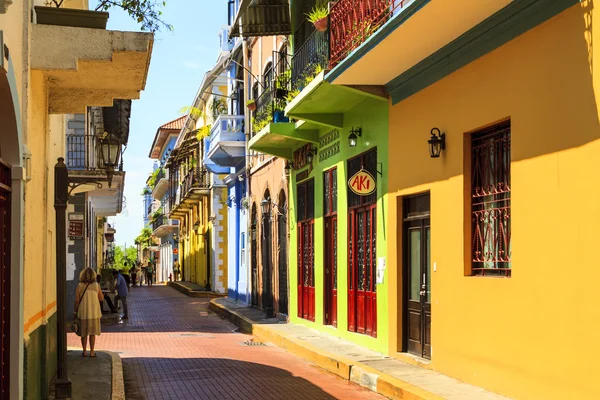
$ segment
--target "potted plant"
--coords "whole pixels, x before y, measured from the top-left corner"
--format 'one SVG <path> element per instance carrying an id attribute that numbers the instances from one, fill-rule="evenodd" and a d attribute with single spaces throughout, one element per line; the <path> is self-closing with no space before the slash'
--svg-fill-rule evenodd
<path id="1" fill-rule="evenodd" d="M 61 8 L 64 0 L 47 0 L 44 6 L 35 6 L 36 18 L 38 24 L 65 26 L 100 29 L 106 29 L 109 13 L 104 11 L 96 11 L 75 9 L 65 8 Z"/>
<path id="2" fill-rule="evenodd" d="M 329 12 L 328 5 L 326 1 L 319 1 L 311 11 L 306 15 L 311 23 L 313 23 L 317 31 L 322 32 L 326 32 L 328 25 L 328 18 Z"/>
<path id="3" fill-rule="evenodd" d="M 277 76 L 275 84 L 275 98 L 279 99 L 283 99 L 287 96 L 289 83 L 291 78 L 291 70 L 286 70 Z"/>
<path id="4" fill-rule="evenodd" d="M 246 103 L 246 105 L 249 111 L 255 111 L 257 107 L 256 103 L 254 99 L 249 99 Z"/>
<path id="5" fill-rule="evenodd" d="M 289 117 L 285 116 L 285 112 L 284 111 L 280 106 L 276 106 L 274 109 L 273 116 L 273 122 L 276 123 L 284 123 L 289 122 Z"/>

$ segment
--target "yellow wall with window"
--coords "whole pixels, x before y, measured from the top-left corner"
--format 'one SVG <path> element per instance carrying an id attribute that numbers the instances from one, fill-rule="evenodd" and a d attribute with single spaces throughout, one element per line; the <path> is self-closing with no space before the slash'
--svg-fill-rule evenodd
<path id="1" fill-rule="evenodd" d="M 598 43 L 598 33 L 592 30 L 593 17 L 589 1 L 571 8 L 414 95 L 390 108 L 389 125 L 390 167 L 387 172 L 389 179 L 388 249 L 391 287 L 390 310 L 390 353 L 395 354 L 402 337 L 401 226 L 402 210 L 397 206 L 404 195 L 427 191 L 431 192 L 431 257 L 438 270 L 432 273 L 432 368 L 459 379 L 516 398 L 543 399 L 571 399 L 600 398 L 595 362 L 600 356 L 598 333 L 600 326 L 600 293 L 594 285 L 600 281 L 597 246 L 600 220 L 600 128 L 596 85 L 600 76 L 592 43 Z M 464 176 L 464 142 L 466 133 L 507 118 L 511 120 L 512 216 L 512 278 L 465 277 L 465 264 L 471 239 L 465 235 L 465 225 L 470 225 L 470 208 L 465 208 L 465 183 L 471 176 Z M 446 149 L 440 159 L 430 159 L 426 142 L 433 126 L 446 133 Z"/>

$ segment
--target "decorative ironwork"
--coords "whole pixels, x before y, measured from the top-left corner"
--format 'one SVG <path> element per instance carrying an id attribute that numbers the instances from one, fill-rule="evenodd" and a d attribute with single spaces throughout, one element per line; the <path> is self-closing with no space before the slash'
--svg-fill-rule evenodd
<path id="1" fill-rule="evenodd" d="M 337 140 L 339 139 L 340 135 L 338 128 L 333 130 L 325 134 L 319 138 L 319 147 L 325 147 Z"/>
<path id="2" fill-rule="evenodd" d="M 335 155 L 340 153 L 340 142 L 338 141 L 332 145 L 319 151 L 319 162 L 325 161 L 326 160 L 334 156 Z"/>
<path id="3" fill-rule="evenodd" d="M 321 71 L 327 68 L 329 61 L 329 32 L 319 32 L 315 30 L 303 44 L 296 48 L 293 55 L 292 60 L 291 86 L 292 90 L 301 90 Z"/>
<path id="4" fill-rule="evenodd" d="M 337 168 L 333 168 L 324 172 L 324 212 L 325 216 L 330 216 L 336 213 L 337 209 Z"/>
<path id="5" fill-rule="evenodd" d="M 511 160 L 510 143 L 510 121 L 474 134 L 472 138 L 472 235 L 472 270 L 474 275 L 502 275 L 507 277 L 511 275 L 511 213 L 510 194 L 511 190 L 510 169 Z"/>
<path id="6" fill-rule="evenodd" d="M 332 68 L 338 64 L 372 35 L 376 32 L 391 18 L 409 4 L 413 0 L 340 0 L 332 5 L 330 15 L 330 34 L 331 56 L 330 65 Z"/>
<path id="7" fill-rule="evenodd" d="M 309 143 L 305 145 L 294 151 L 293 156 L 293 163 L 295 169 L 299 169 L 309 164 L 307 157 L 307 154 L 313 150 L 313 145 Z"/>

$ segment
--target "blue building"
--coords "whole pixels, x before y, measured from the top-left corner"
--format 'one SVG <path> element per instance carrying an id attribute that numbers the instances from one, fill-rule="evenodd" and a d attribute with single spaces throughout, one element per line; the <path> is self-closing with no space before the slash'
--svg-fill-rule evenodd
<path id="1" fill-rule="evenodd" d="M 168 169 L 164 168 L 166 162 L 175 146 L 178 136 L 187 118 L 183 116 L 159 127 L 155 135 L 149 154 L 150 158 L 156 160 L 154 172 L 147 182 L 151 192 L 152 200 L 149 217 L 149 226 L 152 230 L 153 236 L 161 240 L 158 249 L 154 249 L 154 261 L 156 265 L 156 281 L 160 282 L 175 278 L 173 274 L 174 263 L 178 261 L 178 247 L 179 221 L 168 218 L 170 205 L 169 198 L 169 182 Z"/>
<path id="2" fill-rule="evenodd" d="M 240 66 L 243 64 L 242 41 L 238 38 L 229 40 L 229 30 L 238 6 L 239 1 L 229 1 L 229 25 L 222 27 L 220 34 L 220 55 L 219 59 L 223 59 L 222 55 L 226 53 L 231 61 L 224 66 L 224 70 L 219 72 L 227 77 L 227 93 L 225 97 L 227 104 L 227 114 L 220 115 L 212 125 L 209 137 L 205 138 L 205 147 L 204 164 L 206 168 L 222 177 L 222 182 L 227 185 L 227 197 L 228 214 L 227 218 L 228 262 L 228 298 L 245 304 L 250 303 L 247 242 L 248 210 L 248 190 L 246 170 L 246 132 L 244 122 L 244 69 Z"/>

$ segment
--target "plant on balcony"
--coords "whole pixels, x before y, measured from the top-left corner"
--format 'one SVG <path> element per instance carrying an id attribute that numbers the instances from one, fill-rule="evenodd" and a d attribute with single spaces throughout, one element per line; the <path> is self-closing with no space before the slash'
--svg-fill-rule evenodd
<path id="1" fill-rule="evenodd" d="M 157 168 L 157 169 L 153 171 L 147 182 L 148 187 L 153 190 L 154 190 L 155 186 L 157 182 L 157 178 L 161 170 L 161 168 Z"/>
<path id="2" fill-rule="evenodd" d="M 246 103 L 246 105 L 249 111 L 255 111 L 257 106 L 256 103 L 257 102 L 253 99 L 249 99 Z"/>
<path id="3" fill-rule="evenodd" d="M 162 19 L 162 12 L 159 8 L 166 5 L 166 1 L 144 0 L 100 0 L 97 5 L 94 11 L 88 10 L 76 10 L 62 9 L 68 11 L 70 15 L 63 14 L 49 13 L 41 7 L 36 6 L 37 23 L 47 24 L 105 29 L 108 16 L 106 12 L 113 8 L 119 8 L 126 12 L 133 19 L 141 24 L 141 29 L 145 31 L 154 32 L 159 31 L 162 27 L 170 31 L 174 28 Z M 49 7 L 56 8 L 60 8 L 65 0 L 46 0 L 44 4 Z"/>
<path id="4" fill-rule="evenodd" d="M 328 25 L 328 21 L 329 9 L 328 4 L 326 0 L 320 0 L 310 12 L 306 14 L 307 18 L 309 22 L 313 23 L 317 31 L 322 32 L 326 32 Z"/>
<path id="5" fill-rule="evenodd" d="M 240 202 L 240 205 L 241 209 L 245 210 L 249 209 L 249 205 L 250 201 L 248 197 L 246 195 L 244 198 L 243 196 Z"/>
<path id="6" fill-rule="evenodd" d="M 213 97 L 212 101 L 209 107 L 212 115 L 213 121 L 216 121 L 218 117 L 222 114 L 227 114 L 228 110 L 227 105 L 224 99 L 214 96 Z"/>
<path id="7" fill-rule="evenodd" d="M 150 194 L 151 194 L 151 190 L 147 187 L 146 187 L 142 190 L 141 195 L 144 196 Z"/>
<path id="8" fill-rule="evenodd" d="M 187 164 L 189 170 L 194 169 L 197 165 L 197 161 L 195 157 L 191 157 L 190 159 L 189 157 Z"/>
<path id="9" fill-rule="evenodd" d="M 197 140 L 199 141 L 205 138 L 210 136 L 210 133 L 212 126 L 211 124 L 208 124 L 198 130 L 198 132 L 196 136 Z"/>
<path id="10" fill-rule="evenodd" d="M 275 98 L 280 99 L 285 99 L 286 95 L 287 95 L 291 78 L 291 70 L 286 70 L 278 75 L 275 82 Z"/>
<path id="11" fill-rule="evenodd" d="M 273 122 L 276 123 L 282 123 L 289 122 L 289 118 L 285 115 L 285 103 L 276 102 L 273 108 Z"/>

